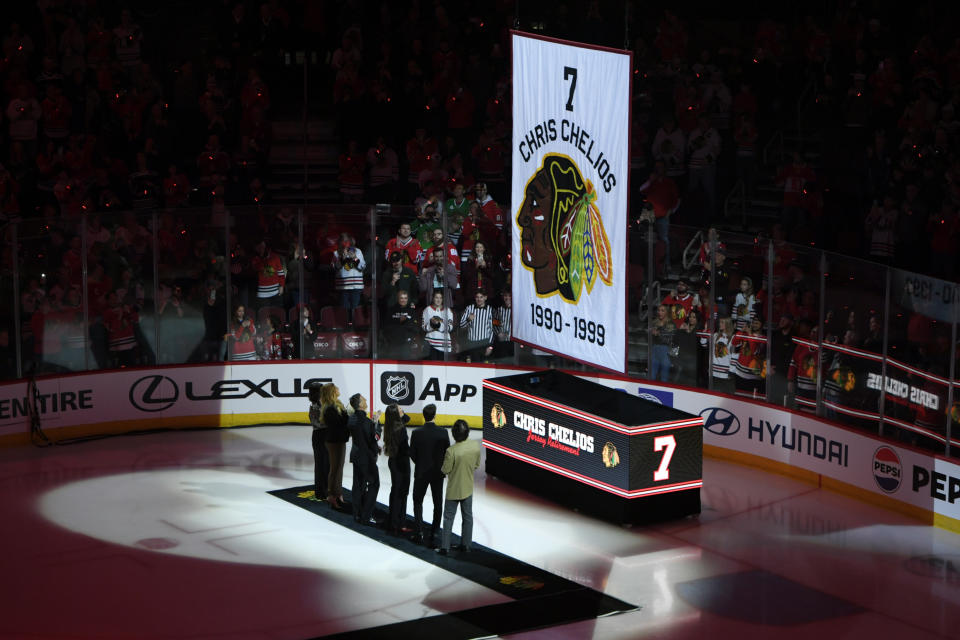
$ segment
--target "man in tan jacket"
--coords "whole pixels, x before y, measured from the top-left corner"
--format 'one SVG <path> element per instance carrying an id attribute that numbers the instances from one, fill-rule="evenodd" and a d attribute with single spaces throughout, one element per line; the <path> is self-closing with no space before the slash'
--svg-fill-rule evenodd
<path id="1" fill-rule="evenodd" d="M 479 440 L 468 440 L 469 428 L 465 420 L 457 420 L 453 426 L 452 431 L 455 442 L 445 453 L 441 470 L 448 478 L 444 509 L 441 547 L 437 551 L 444 556 L 449 553 L 453 523 L 459 503 L 462 521 L 460 551 L 469 552 L 471 548 L 473 520 L 472 507 L 472 497 L 474 485 L 474 472 L 480 466 L 481 446 Z"/>

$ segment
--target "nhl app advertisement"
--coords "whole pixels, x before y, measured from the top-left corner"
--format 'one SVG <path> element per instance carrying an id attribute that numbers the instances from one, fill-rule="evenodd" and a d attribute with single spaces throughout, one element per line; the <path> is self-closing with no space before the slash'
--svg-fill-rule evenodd
<path id="1" fill-rule="evenodd" d="M 624 372 L 626 364 L 626 220 L 628 202 L 630 71 L 630 53 L 584 47 L 513 33 L 513 61 L 512 238 L 513 336 L 519 341 L 613 371 Z"/>

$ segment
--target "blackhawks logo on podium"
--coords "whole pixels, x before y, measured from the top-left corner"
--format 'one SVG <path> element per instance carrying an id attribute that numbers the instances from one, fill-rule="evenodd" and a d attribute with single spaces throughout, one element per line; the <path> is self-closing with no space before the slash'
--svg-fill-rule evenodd
<path id="1" fill-rule="evenodd" d="M 537 294 L 545 297 L 557 292 L 567 302 L 576 304 L 584 291 L 591 292 L 597 279 L 608 286 L 612 285 L 611 248 L 596 201 L 597 195 L 593 184 L 584 178 L 576 163 L 570 157 L 560 154 L 547 154 L 543 159 L 543 163 L 527 182 L 522 203 L 516 218 L 521 231 L 521 261 L 525 268 L 532 272 Z"/>

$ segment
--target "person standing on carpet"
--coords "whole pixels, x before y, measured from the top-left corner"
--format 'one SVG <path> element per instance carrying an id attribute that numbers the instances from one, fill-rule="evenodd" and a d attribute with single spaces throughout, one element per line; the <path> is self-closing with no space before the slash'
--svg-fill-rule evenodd
<path id="1" fill-rule="evenodd" d="M 309 418 L 312 425 L 312 446 L 314 457 L 315 467 L 314 479 L 315 489 L 314 498 L 319 501 L 326 500 L 328 495 L 327 486 L 330 469 L 330 460 L 326 445 L 326 425 L 323 420 L 321 397 L 322 384 L 318 382 L 313 382 L 308 389 L 308 395 L 310 403 L 309 412 Z"/>
<path id="2" fill-rule="evenodd" d="M 424 543 L 423 522 L 423 500 L 428 486 L 430 487 L 433 504 L 433 515 L 429 537 L 426 541 L 428 547 L 434 547 L 439 530 L 442 512 L 443 476 L 441 469 L 445 453 L 450 445 L 449 436 L 446 430 L 433 422 L 436 414 L 436 404 L 427 404 L 423 409 L 424 425 L 414 430 L 410 440 L 410 457 L 415 465 L 413 489 L 413 503 L 415 522 L 415 530 L 414 541 L 419 544 Z"/>
<path id="3" fill-rule="evenodd" d="M 352 508 L 355 521 L 365 524 L 377 525 L 373 515 L 380 483 L 377 465 L 377 458 L 381 451 L 379 444 L 381 433 L 375 422 L 379 420 L 380 412 L 375 413 L 372 421 L 367 415 L 368 403 L 362 394 L 356 393 L 349 399 L 353 412 L 348 421 L 348 428 L 353 441 L 351 449 L 350 460 L 353 465 Z"/>
<path id="4" fill-rule="evenodd" d="M 334 383 L 323 384 L 320 394 L 321 409 L 320 414 L 326 427 L 325 442 L 329 460 L 329 473 L 326 487 L 327 491 L 326 498 L 331 507 L 344 510 L 345 506 L 342 495 L 342 478 L 345 459 L 346 443 L 350 436 L 347 426 L 348 416 L 344 407 L 339 398 L 339 390 Z"/>
<path id="5" fill-rule="evenodd" d="M 393 403 L 386 408 L 385 414 L 384 437 L 384 454 L 389 458 L 388 465 L 390 471 L 391 483 L 389 510 L 388 532 L 392 535 L 399 535 L 410 530 L 405 528 L 407 498 L 410 486 L 410 455 L 406 425 L 409 418 L 397 404 Z"/>
<path id="6" fill-rule="evenodd" d="M 442 540 L 439 552 L 444 555 L 449 554 L 453 524 L 459 504 L 461 512 L 462 523 L 461 530 L 461 543 L 457 549 L 466 552 L 471 551 L 473 522 L 472 499 L 474 484 L 474 473 L 480 466 L 481 448 L 479 440 L 469 440 L 469 427 L 462 418 L 454 423 L 452 430 L 455 443 L 445 451 L 441 472 L 448 477 L 446 496 L 444 507 Z"/>

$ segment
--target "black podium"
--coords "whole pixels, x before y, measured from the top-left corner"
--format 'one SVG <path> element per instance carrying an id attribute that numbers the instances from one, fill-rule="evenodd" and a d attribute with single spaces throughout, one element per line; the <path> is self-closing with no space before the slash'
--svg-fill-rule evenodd
<path id="1" fill-rule="evenodd" d="M 483 382 L 483 430 L 488 474 L 574 509 L 620 523 L 645 523 L 677 518 L 700 512 L 700 489 L 702 485 L 702 418 L 564 373 L 551 370 L 489 379 Z"/>

